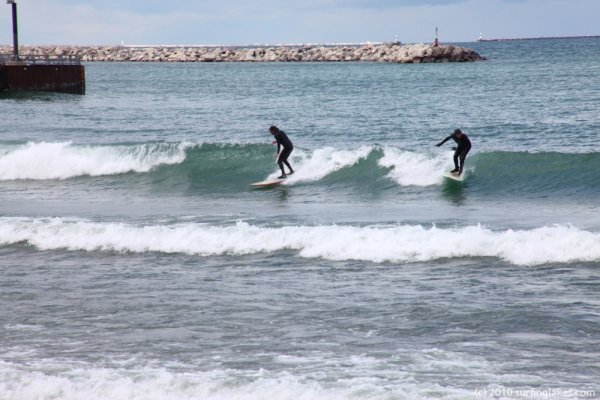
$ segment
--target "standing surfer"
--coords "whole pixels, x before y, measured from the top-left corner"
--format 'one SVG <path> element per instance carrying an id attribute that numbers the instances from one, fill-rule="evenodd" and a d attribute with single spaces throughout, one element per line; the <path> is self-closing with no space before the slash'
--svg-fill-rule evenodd
<path id="1" fill-rule="evenodd" d="M 278 179 L 282 179 L 287 177 L 286 172 L 285 174 L 283 163 L 289 168 L 289 175 L 295 173 L 291 166 L 287 160 L 293 150 L 293 145 L 286 133 L 275 126 L 271 126 L 268 131 L 274 136 L 275 140 L 273 144 L 277 143 L 277 162 L 281 170 L 282 174 Z M 280 147 L 282 149 L 280 152 Z"/>
<path id="2" fill-rule="evenodd" d="M 471 148 L 471 143 L 468 137 L 461 130 L 457 128 L 454 132 L 439 143 L 435 146 L 439 147 L 451 138 L 457 143 L 457 147 L 452 148 L 455 152 L 453 158 L 455 169 L 450 172 L 456 175 L 461 175 L 463 171 L 465 159 L 467 155 Z M 458 164 L 460 159 L 460 165 Z"/>

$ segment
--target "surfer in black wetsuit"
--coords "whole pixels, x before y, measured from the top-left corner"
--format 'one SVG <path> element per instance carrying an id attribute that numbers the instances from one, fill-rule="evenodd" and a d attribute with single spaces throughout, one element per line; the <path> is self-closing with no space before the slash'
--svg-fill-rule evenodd
<path id="1" fill-rule="evenodd" d="M 459 175 L 461 175 L 463 171 L 465 159 L 467 155 L 471 148 L 471 143 L 467 135 L 463 133 L 460 129 L 455 129 L 454 133 L 445 138 L 445 139 L 435 146 L 439 147 L 451 138 L 457 143 L 457 147 L 452 147 L 455 152 L 453 158 L 455 166 L 455 169 L 449 172 Z M 458 164 L 460 159 L 460 165 Z"/>
<path id="2" fill-rule="evenodd" d="M 287 176 L 284 170 L 284 163 L 289 169 L 289 175 L 295 173 L 291 166 L 287 160 L 293 150 L 293 144 L 285 133 L 285 132 L 279 129 L 275 126 L 271 126 L 268 131 L 274 136 L 275 140 L 273 144 L 277 143 L 277 162 L 281 170 L 282 174 L 278 179 L 286 178 Z M 279 148 L 283 148 L 281 152 Z"/>

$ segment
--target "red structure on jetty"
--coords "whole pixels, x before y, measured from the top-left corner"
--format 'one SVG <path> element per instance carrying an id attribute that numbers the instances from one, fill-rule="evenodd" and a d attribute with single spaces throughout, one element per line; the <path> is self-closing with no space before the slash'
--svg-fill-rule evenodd
<path id="1" fill-rule="evenodd" d="M 85 74 L 84 67 L 81 63 L 79 57 L 53 57 L 37 55 L 20 55 L 18 44 L 17 13 L 17 5 L 15 0 L 7 0 L 7 4 L 12 5 L 13 28 L 13 54 L 0 54 L 0 91 L 4 90 L 15 91 L 21 90 L 28 91 L 46 91 L 79 94 L 85 94 Z"/>

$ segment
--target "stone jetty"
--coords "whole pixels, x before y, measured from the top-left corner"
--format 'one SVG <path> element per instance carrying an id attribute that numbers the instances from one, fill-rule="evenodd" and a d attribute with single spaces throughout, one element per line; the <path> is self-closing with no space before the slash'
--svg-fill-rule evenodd
<path id="1" fill-rule="evenodd" d="M 303 46 L 249 47 L 224 46 L 220 47 L 184 46 L 20 46 L 20 54 L 51 58 L 78 57 L 84 62 L 374 62 L 407 63 L 462 62 L 482 60 L 486 59 L 471 49 L 452 45 L 407 44 L 391 43 L 387 44 L 375 44 L 332 46 L 309 45 Z M 12 54 L 12 46 L 0 46 L 0 54 Z"/>

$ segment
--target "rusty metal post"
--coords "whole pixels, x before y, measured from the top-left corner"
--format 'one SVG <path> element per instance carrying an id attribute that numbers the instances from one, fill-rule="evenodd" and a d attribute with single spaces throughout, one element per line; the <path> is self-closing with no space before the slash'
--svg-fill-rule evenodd
<path id="1" fill-rule="evenodd" d="M 15 1 L 16 0 L 7 0 L 7 4 L 11 4 L 12 6 L 12 12 L 13 34 L 13 47 L 14 61 L 19 61 L 18 44 L 18 35 L 17 12 L 17 5 Z"/>

